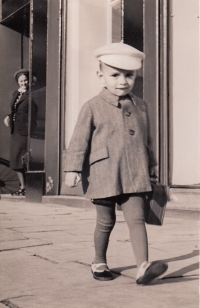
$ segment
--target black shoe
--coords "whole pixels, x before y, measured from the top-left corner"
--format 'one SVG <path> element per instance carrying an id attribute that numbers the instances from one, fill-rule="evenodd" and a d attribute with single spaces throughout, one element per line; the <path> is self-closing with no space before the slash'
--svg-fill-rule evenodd
<path id="1" fill-rule="evenodd" d="M 115 279 L 114 278 L 111 273 L 108 267 L 105 263 L 101 263 L 97 264 L 92 264 L 91 269 L 92 275 L 93 273 L 93 278 L 97 280 L 103 281 L 107 281 Z"/>
<path id="2" fill-rule="evenodd" d="M 144 265 L 144 270 L 146 266 L 147 268 L 144 273 L 141 277 L 137 278 L 136 283 L 139 284 L 147 284 L 154 280 L 156 278 L 157 278 L 163 274 L 168 269 L 168 265 L 165 263 L 161 261 L 153 261 L 155 262 L 151 262 L 149 266 L 149 263 L 146 263 L 146 265 Z"/>
<path id="3" fill-rule="evenodd" d="M 21 189 L 21 188 L 15 192 L 14 192 L 10 195 L 15 196 L 25 196 L 26 191 L 24 190 L 26 189 Z"/>

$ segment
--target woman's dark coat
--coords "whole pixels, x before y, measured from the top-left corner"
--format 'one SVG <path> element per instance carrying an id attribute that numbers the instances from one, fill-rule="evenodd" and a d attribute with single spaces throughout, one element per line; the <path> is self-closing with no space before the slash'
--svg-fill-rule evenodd
<path id="1" fill-rule="evenodd" d="M 28 125 L 28 120 L 29 98 L 29 93 L 28 91 L 24 93 L 18 103 L 17 102 L 16 110 L 14 109 L 14 105 L 19 93 L 18 91 L 14 91 L 11 103 L 11 114 L 9 115 L 10 119 L 10 128 L 11 132 L 10 145 L 10 167 L 15 170 L 22 169 L 26 166 L 24 164 L 25 160 L 24 158 L 27 153 L 27 147 Z M 30 135 L 32 134 L 37 125 L 37 105 L 31 100 L 31 128 Z M 13 118 L 15 113 L 15 121 Z"/>
<path id="2" fill-rule="evenodd" d="M 16 100 L 19 93 L 20 92 L 16 91 L 13 93 L 13 97 L 11 103 L 11 104 L 10 125 L 11 133 L 12 135 L 15 129 L 20 135 L 24 136 L 28 136 L 28 116 L 29 96 L 30 91 L 25 92 L 22 96 L 17 105 L 15 121 L 13 121 L 14 109 L 14 105 Z M 36 119 L 37 115 L 37 106 L 32 100 L 31 107 L 32 107 L 31 112 L 31 132 L 37 125 Z"/>

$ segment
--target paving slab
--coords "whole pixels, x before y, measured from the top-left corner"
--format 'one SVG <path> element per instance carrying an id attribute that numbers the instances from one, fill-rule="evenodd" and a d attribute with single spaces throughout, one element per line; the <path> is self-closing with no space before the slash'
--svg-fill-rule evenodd
<path id="1" fill-rule="evenodd" d="M 95 227 L 96 213 L 94 208 L 75 208 L 57 204 L 35 204 L 24 202 L 14 202 L 0 200 L 0 244 L 3 248 L 0 253 L 0 308 L 6 307 L 15 308 L 52 308 L 56 307 L 71 308 L 128 308 L 132 307 L 137 308 L 156 307 L 171 308 L 184 307 L 199 308 L 199 226 L 196 220 L 173 217 L 165 217 L 163 227 L 147 226 L 149 241 L 149 254 L 150 260 L 160 259 L 168 262 L 169 268 L 167 272 L 148 286 L 136 286 L 135 279 L 137 270 L 131 245 L 127 226 L 124 220 L 122 212 L 117 212 L 117 222 L 111 236 L 108 252 L 108 263 L 113 273 L 115 280 L 108 282 L 100 282 L 93 279 L 90 268 L 94 253 L 93 232 Z"/>

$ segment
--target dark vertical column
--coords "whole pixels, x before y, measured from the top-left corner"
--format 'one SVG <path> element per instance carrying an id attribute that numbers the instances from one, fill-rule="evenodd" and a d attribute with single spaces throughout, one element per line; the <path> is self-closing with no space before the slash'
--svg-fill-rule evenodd
<path id="1" fill-rule="evenodd" d="M 38 172 L 27 172 L 26 175 L 26 201 L 31 202 L 41 203 L 42 201 L 42 196 L 44 192 L 44 189 L 45 173 L 40 171 Z"/>
<path id="2" fill-rule="evenodd" d="M 24 63 L 23 58 L 24 58 L 23 55 L 24 51 L 23 42 L 23 34 L 21 34 L 21 68 L 23 68 L 23 61 Z"/>
<path id="3" fill-rule="evenodd" d="M 168 20 L 168 0 L 144 0 L 144 51 L 146 55 L 146 58 L 144 62 L 144 100 L 148 102 L 151 127 L 151 131 L 154 141 L 154 148 L 157 152 L 159 171 L 159 179 L 161 183 L 168 185 L 168 149 L 169 151 L 168 142 L 168 126 L 169 122 L 168 117 Z"/>
<path id="4" fill-rule="evenodd" d="M 141 51 L 143 51 L 143 1 L 139 0 L 125 0 L 124 3 L 124 43 L 125 43 L 134 47 L 140 50 Z"/>
<path id="5" fill-rule="evenodd" d="M 143 83 L 144 99 L 147 103 L 148 108 L 149 112 L 151 131 L 152 138 L 153 140 L 154 150 L 159 161 L 159 0 L 144 0 L 144 52 L 146 56 L 144 63 L 144 79 Z"/>
<path id="6" fill-rule="evenodd" d="M 141 51 L 143 51 L 143 1 L 141 0 L 125 0 L 124 3 L 124 43 L 132 46 L 137 49 Z M 143 96 L 143 78 L 141 72 L 139 73 L 137 77 L 135 83 L 133 91 L 133 93 L 137 96 L 142 98 Z"/>
<path id="7" fill-rule="evenodd" d="M 159 115 L 160 121 L 160 173 L 160 179 L 163 184 L 168 185 L 169 183 L 169 104 L 168 95 L 169 91 L 168 62 L 168 7 L 168 0 L 160 0 L 160 111 Z"/>
<path id="8" fill-rule="evenodd" d="M 45 132 L 45 120 L 46 98 L 46 75 L 47 71 L 46 69 L 47 61 L 46 57 L 47 51 L 47 0 L 32 0 L 31 3 L 30 28 L 30 42 L 29 55 L 30 63 L 29 72 L 30 70 L 29 78 L 30 87 L 29 102 L 29 111 L 28 109 L 29 119 L 28 144 L 28 165 L 26 175 L 26 201 L 33 202 L 41 202 L 44 191 L 44 181 L 45 177 L 44 160 Z"/>
<path id="9" fill-rule="evenodd" d="M 60 65 L 61 57 L 61 7 L 62 1 L 48 0 L 48 30 L 47 43 L 48 47 L 47 54 L 47 72 L 46 113 L 46 132 L 45 155 L 46 186 L 46 194 L 51 195 L 57 195 L 59 191 L 59 171 L 60 165 L 59 163 L 60 157 L 59 158 L 60 153 L 60 73 L 61 69 Z"/>

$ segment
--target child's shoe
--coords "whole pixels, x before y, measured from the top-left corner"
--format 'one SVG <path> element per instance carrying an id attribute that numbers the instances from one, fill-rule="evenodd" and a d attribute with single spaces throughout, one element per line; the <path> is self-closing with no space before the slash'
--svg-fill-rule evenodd
<path id="1" fill-rule="evenodd" d="M 148 262 L 146 261 L 142 263 L 138 270 L 136 281 L 137 284 L 147 284 L 149 283 L 160 276 L 168 269 L 168 265 L 165 263 L 161 261 Z"/>
<path id="2" fill-rule="evenodd" d="M 93 278 L 97 280 L 104 281 L 108 281 L 114 279 L 114 278 L 111 273 L 106 263 L 99 263 L 97 264 L 92 264 L 91 267 L 91 271 L 93 275 Z"/>

